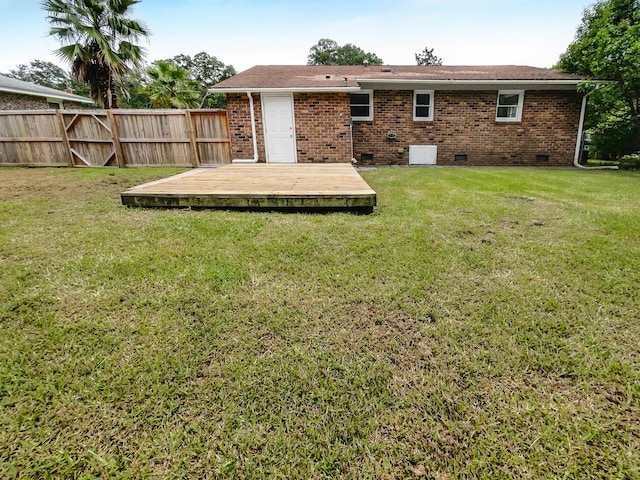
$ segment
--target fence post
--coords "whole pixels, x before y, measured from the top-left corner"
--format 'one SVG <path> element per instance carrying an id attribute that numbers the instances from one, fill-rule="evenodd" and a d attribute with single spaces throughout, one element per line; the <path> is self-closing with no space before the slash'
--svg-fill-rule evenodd
<path id="1" fill-rule="evenodd" d="M 107 116 L 110 127 L 112 138 L 113 143 L 114 151 L 119 168 L 125 168 L 126 165 L 122 148 L 120 141 L 120 133 L 118 127 L 117 122 L 113 113 L 110 109 L 107 109 Z"/>
<path id="2" fill-rule="evenodd" d="M 67 161 L 70 167 L 74 167 L 73 155 L 69 141 L 65 124 L 62 112 L 58 109 L 55 113 L 60 129 L 64 147 L 65 153 L 67 157 Z"/>
<path id="3" fill-rule="evenodd" d="M 195 169 L 199 166 L 200 162 L 198 149 L 195 137 L 195 133 L 193 127 L 193 123 L 190 110 L 185 110 L 185 121 L 187 129 L 187 133 L 190 141 L 190 146 L 192 161 L 192 165 Z"/>
<path id="4" fill-rule="evenodd" d="M 230 127 L 229 118 L 227 111 L 225 110 L 223 113 L 225 128 L 226 126 L 227 142 L 225 143 L 228 156 L 230 162 L 233 157 L 231 145 L 231 131 Z"/>

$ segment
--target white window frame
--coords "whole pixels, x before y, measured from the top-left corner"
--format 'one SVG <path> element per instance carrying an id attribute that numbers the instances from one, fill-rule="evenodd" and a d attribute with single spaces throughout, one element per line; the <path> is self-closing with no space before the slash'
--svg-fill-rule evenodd
<path id="1" fill-rule="evenodd" d="M 46 97 L 46 100 L 49 106 L 49 108 L 53 108 L 51 106 L 51 104 L 56 104 L 57 106 L 58 107 L 54 109 L 60 109 L 60 110 L 64 109 L 63 102 L 63 101 L 59 99 L 49 98 L 51 97 Z"/>
<path id="2" fill-rule="evenodd" d="M 365 89 L 352 93 L 357 94 L 369 94 L 369 105 L 368 103 L 369 111 L 369 116 L 352 116 L 351 119 L 355 121 L 373 121 L 373 90 L 366 90 Z M 350 98 L 350 107 L 352 106 L 351 101 L 351 95 Z M 363 104 L 357 104 L 360 105 L 365 105 Z"/>
<path id="3" fill-rule="evenodd" d="M 496 115 L 496 122 L 520 122 L 522 117 L 523 104 L 525 91 L 523 90 L 499 90 L 497 98 Z M 515 94 L 519 95 L 517 108 L 515 117 L 499 117 L 498 114 L 499 108 L 501 108 L 500 101 L 500 96 L 503 95 L 515 95 Z M 501 107 L 515 107 L 512 105 L 504 105 Z"/>
<path id="4" fill-rule="evenodd" d="M 434 90 L 415 90 L 413 98 L 413 121 L 433 121 L 434 111 Z M 417 99 L 419 94 L 428 94 L 430 99 L 428 105 L 420 104 L 419 106 L 417 103 Z M 416 115 L 417 109 L 418 106 L 423 107 L 427 106 L 429 109 L 429 115 L 426 117 Z"/>

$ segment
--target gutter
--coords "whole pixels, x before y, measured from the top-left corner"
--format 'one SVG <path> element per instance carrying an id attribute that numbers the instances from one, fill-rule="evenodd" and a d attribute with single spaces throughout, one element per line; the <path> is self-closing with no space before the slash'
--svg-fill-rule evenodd
<path id="1" fill-rule="evenodd" d="M 361 91 L 361 87 L 357 86 L 349 87 L 344 86 L 340 87 L 261 87 L 251 89 L 255 93 L 328 93 L 341 92 L 348 93 Z M 209 89 L 210 92 L 223 93 L 245 93 L 247 90 L 239 87 L 229 87 L 215 88 L 216 87 Z"/>
<path id="2" fill-rule="evenodd" d="M 246 91 L 249 100 L 250 108 L 250 114 L 252 131 L 253 149 L 254 154 L 252 159 L 233 159 L 231 162 L 235 164 L 240 163 L 258 163 L 258 152 L 256 132 L 256 127 L 255 114 L 254 103 L 251 91 Z"/>
<path id="3" fill-rule="evenodd" d="M 43 98 L 52 98 L 58 100 L 65 101 L 70 101 L 74 102 L 90 104 L 94 103 L 93 101 L 85 97 L 78 96 L 66 94 L 60 92 L 54 93 L 57 91 L 51 92 L 38 92 L 4 87 L 0 87 L 0 92 L 4 92 L 29 96 L 33 96 Z"/>
<path id="4" fill-rule="evenodd" d="M 583 96 L 579 124 L 578 133 L 576 141 L 576 147 L 575 149 L 573 165 L 578 168 L 588 170 L 617 170 L 620 168 L 617 166 L 594 166 L 590 167 L 579 164 L 581 150 L 582 140 L 584 129 L 584 121 L 585 121 L 588 96 L 596 90 L 592 90 L 592 91 Z"/>
<path id="5" fill-rule="evenodd" d="M 400 77 L 396 78 L 372 78 L 362 77 L 354 80 L 359 83 L 395 83 L 418 84 L 448 84 L 471 85 L 524 85 L 528 84 L 537 85 L 550 85 L 554 86 L 567 85 L 576 86 L 583 79 L 575 80 L 564 80 L 560 79 L 552 80 L 547 80 L 529 79 L 525 80 L 515 79 L 510 80 L 506 79 L 480 79 L 476 80 L 468 79 L 409 79 Z"/>

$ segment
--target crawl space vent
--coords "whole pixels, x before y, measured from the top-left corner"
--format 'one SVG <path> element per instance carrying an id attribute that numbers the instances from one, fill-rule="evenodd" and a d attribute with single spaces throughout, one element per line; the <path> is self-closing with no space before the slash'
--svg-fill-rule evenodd
<path id="1" fill-rule="evenodd" d="M 437 157 L 437 145 L 409 145 L 409 165 L 435 165 Z"/>

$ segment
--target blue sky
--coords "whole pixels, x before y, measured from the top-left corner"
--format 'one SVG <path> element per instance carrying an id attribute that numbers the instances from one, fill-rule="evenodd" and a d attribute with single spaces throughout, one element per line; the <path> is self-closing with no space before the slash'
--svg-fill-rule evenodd
<path id="1" fill-rule="evenodd" d="M 341 44 L 352 43 L 381 57 L 387 64 L 406 65 L 415 64 L 414 54 L 428 46 L 449 65 L 494 65 L 510 64 L 551 67 L 572 40 L 584 10 L 592 1 L 578 0 L 308 0 L 144 0 L 136 6 L 134 17 L 145 22 L 152 33 L 146 48 L 148 61 L 166 58 L 182 53 L 192 55 L 203 50 L 240 71 L 257 64 L 305 64 L 309 49 L 321 38 L 330 38 Z M 55 40 L 47 36 L 48 26 L 39 0 L 0 0 L 0 72 L 4 72 L 36 59 L 60 63 L 52 52 L 59 46 Z"/>

